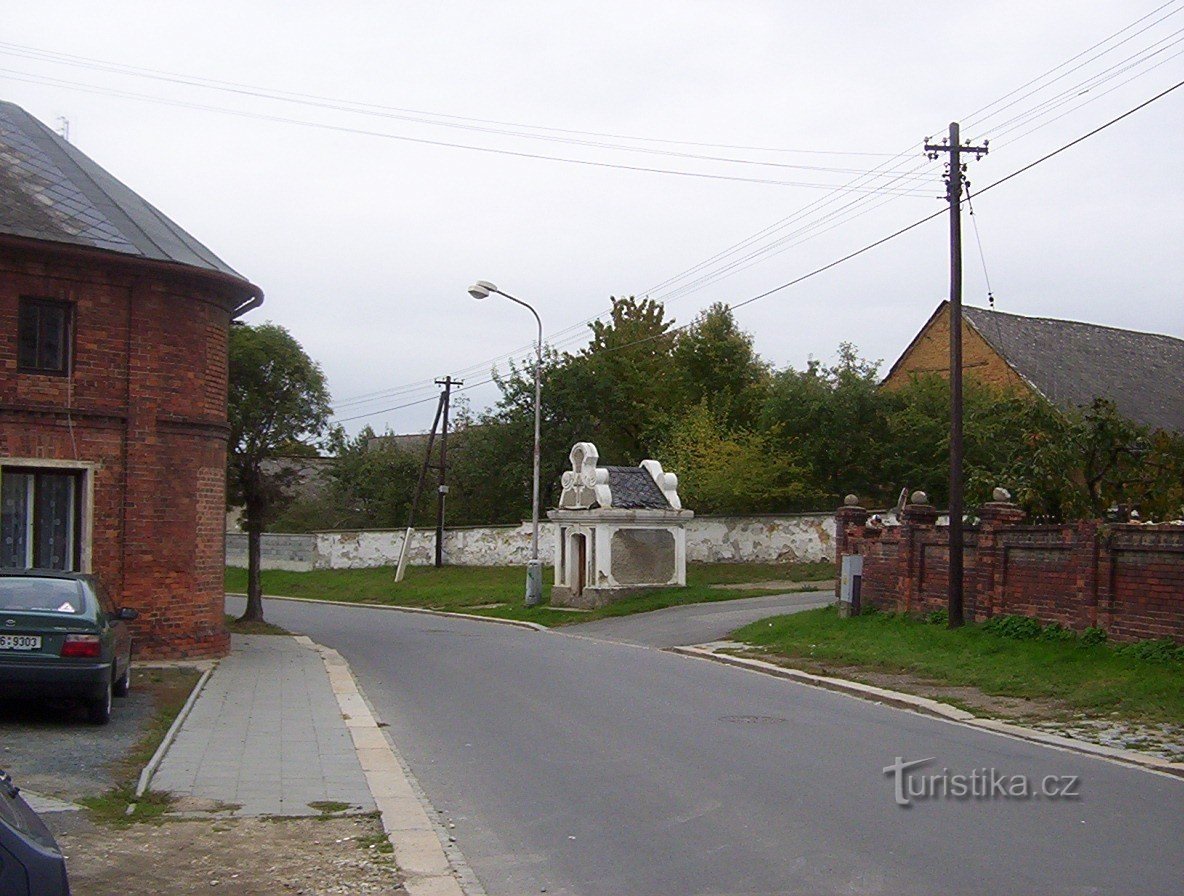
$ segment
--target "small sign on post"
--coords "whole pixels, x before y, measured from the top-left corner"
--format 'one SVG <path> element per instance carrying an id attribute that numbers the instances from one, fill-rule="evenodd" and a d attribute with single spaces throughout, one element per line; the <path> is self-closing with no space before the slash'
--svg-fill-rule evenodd
<path id="1" fill-rule="evenodd" d="M 839 602 L 839 615 L 844 618 L 860 615 L 860 599 L 863 559 L 863 555 L 844 555 L 841 559 L 841 572 Z"/>

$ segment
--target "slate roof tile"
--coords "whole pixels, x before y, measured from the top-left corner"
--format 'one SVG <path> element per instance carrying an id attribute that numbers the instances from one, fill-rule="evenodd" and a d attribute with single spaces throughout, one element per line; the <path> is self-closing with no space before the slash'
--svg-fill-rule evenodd
<path id="1" fill-rule="evenodd" d="M 15 104 L 0 101 L 0 233 L 41 240 L 91 247 L 143 258 L 178 263 L 243 279 L 239 274 L 188 233 L 73 146 Z"/>
<path id="2" fill-rule="evenodd" d="M 613 509 L 649 509 L 672 510 L 671 505 L 648 471 L 641 467 L 608 466 L 609 479 L 608 483 L 612 496 Z"/>
<path id="3" fill-rule="evenodd" d="M 1166 431 L 1184 432 L 1184 340 L 1169 336 L 1131 331 L 1087 323 L 1016 315 L 974 307 L 963 307 L 964 319 L 1025 379 L 1052 404 L 1067 410 L 1087 406 L 1099 397 L 1113 401 L 1119 413 L 1135 422 Z"/>

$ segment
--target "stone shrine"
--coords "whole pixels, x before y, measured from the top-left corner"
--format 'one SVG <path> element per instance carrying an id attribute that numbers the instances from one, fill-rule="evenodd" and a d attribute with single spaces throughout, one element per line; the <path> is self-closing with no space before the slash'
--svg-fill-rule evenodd
<path id="1" fill-rule="evenodd" d="M 677 491 L 677 475 L 663 470 L 659 461 L 645 460 L 638 467 L 598 466 L 598 450 L 591 442 L 579 442 L 569 452 L 573 469 L 562 474 L 563 489 L 558 508 L 547 513 L 558 528 L 555 551 L 555 580 L 550 604 L 593 609 L 648 588 L 686 586 L 685 525 L 694 512 L 683 509 Z"/>

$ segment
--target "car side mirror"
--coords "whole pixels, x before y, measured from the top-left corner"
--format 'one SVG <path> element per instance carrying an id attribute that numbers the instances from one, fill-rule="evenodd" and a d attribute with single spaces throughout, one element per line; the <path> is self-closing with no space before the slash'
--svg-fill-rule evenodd
<path id="1" fill-rule="evenodd" d="M 138 611 L 132 608 L 125 607 L 117 610 L 115 617 L 120 620 L 130 621 L 138 618 Z"/>

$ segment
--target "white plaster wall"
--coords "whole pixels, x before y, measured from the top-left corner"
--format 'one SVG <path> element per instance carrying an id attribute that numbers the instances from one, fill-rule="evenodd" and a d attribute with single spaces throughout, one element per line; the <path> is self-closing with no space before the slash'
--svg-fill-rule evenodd
<path id="1" fill-rule="evenodd" d="M 835 517 L 830 513 L 737 517 L 696 517 L 688 523 L 686 531 L 687 562 L 817 562 L 834 560 Z"/>
<path id="2" fill-rule="evenodd" d="M 834 518 L 832 513 L 739 517 L 694 517 L 686 523 L 686 553 L 688 562 L 813 562 L 834 560 Z M 396 565 L 404 530 L 361 530 L 304 535 L 264 534 L 263 539 L 263 568 L 311 569 L 358 568 Z M 470 527 L 445 531 L 444 555 L 446 564 L 464 566 L 524 566 L 530 556 L 531 524 L 524 522 L 515 526 Z M 434 528 L 414 530 L 409 555 L 410 565 L 429 565 L 434 562 Z M 547 566 L 553 562 L 556 526 L 547 521 L 540 525 L 540 557 Z M 228 564 L 245 566 L 245 536 L 228 536 Z"/>
<path id="3" fill-rule="evenodd" d="M 525 565 L 530 558 L 532 526 L 528 521 L 515 526 L 475 527 L 445 530 L 443 555 L 446 564 L 462 566 L 504 566 Z M 318 533 L 315 568 L 361 568 L 397 565 L 405 530 L 360 530 L 356 531 Z M 435 557 L 435 529 L 415 529 L 412 534 L 408 557 L 409 565 L 432 565 Z M 554 527 L 546 523 L 540 525 L 539 555 L 548 564 L 553 552 Z"/>

